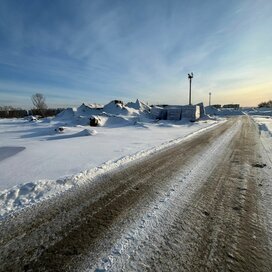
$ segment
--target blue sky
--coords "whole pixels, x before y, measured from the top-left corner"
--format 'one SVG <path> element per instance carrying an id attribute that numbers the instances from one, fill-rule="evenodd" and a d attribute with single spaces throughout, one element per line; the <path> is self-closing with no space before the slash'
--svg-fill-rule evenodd
<path id="1" fill-rule="evenodd" d="M 31 108 L 30 96 L 38 91 L 45 95 L 49 106 L 73 106 L 85 102 L 105 103 L 112 99 L 133 100 L 137 98 L 150 103 L 188 103 L 188 85 L 187 72 L 194 72 L 193 86 L 193 102 L 208 101 L 208 92 L 212 92 L 213 103 L 239 103 L 243 105 L 255 105 L 264 100 L 272 99 L 272 31 L 272 1 L 266 0 L 178 0 L 174 1 L 146 0 L 92 0 L 87 1 L 29 0 L 0 0 L 0 105 L 11 105 Z"/>

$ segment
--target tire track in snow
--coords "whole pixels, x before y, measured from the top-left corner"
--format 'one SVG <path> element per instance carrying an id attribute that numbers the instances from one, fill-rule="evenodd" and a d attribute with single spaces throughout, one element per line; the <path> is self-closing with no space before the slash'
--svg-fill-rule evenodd
<path id="1" fill-rule="evenodd" d="M 234 128 L 222 135 L 202 154 L 194 159 L 194 168 L 190 164 L 186 170 L 176 174 L 161 196 L 154 201 L 149 209 L 145 210 L 143 215 L 132 225 L 130 225 L 106 256 L 100 257 L 100 261 L 96 264 L 91 263 L 87 256 L 85 263 L 80 267 L 79 271 L 152 271 L 163 270 L 162 268 L 149 266 L 146 257 L 148 257 L 148 252 L 159 250 L 158 246 L 162 240 L 169 240 L 167 234 L 173 223 L 180 214 L 180 209 L 190 203 L 194 191 L 200 188 L 208 177 L 210 172 L 217 166 L 217 160 L 221 157 L 223 152 L 222 145 L 228 146 L 234 135 L 240 127 L 238 123 Z M 180 266 L 176 267 L 173 263 L 171 270 L 175 271 L 180 270 Z M 170 243 L 167 245 L 171 250 L 175 250 L 175 245 Z M 178 247 L 178 252 L 183 248 Z M 207 166 L 207 161 L 211 162 Z M 161 239 L 162 235 L 166 238 Z M 140 247 L 144 246 L 145 250 Z"/>

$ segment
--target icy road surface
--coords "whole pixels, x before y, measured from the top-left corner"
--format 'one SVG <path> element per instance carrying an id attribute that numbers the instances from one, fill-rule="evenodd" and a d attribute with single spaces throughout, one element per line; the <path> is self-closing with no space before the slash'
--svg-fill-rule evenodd
<path id="1" fill-rule="evenodd" d="M 230 119 L 226 122 L 182 142 L 127 166 L 99 177 L 95 182 L 85 184 L 64 193 L 60 196 L 41 202 L 7 218 L 0 224 L 0 271 L 268 271 L 272 271 L 271 198 L 271 148 L 267 149 L 266 140 L 270 142 L 249 116 Z"/>

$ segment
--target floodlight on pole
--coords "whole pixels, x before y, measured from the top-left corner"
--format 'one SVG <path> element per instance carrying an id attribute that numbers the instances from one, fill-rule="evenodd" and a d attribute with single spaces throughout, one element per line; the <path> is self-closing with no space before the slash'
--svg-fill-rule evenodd
<path id="1" fill-rule="evenodd" d="M 209 106 L 211 106 L 211 92 L 209 92 Z"/>
<path id="2" fill-rule="evenodd" d="M 193 77 L 193 73 L 191 71 L 191 74 L 188 74 L 189 84 L 189 105 L 192 105 L 191 100 L 191 82 Z"/>

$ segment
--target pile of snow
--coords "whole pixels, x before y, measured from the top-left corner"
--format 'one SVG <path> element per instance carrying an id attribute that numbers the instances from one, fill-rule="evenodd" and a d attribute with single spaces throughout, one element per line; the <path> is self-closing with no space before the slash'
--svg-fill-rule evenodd
<path id="1" fill-rule="evenodd" d="M 95 113 L 96 112 L 96 108 L 90 107 L 90 106 L 83 103 L 82 105 L 78 107 L 75 113 L 76 116 L 78 117 L 82 116 L 80 117 L 88 117 Z M 100 111 L 100 108 L 97 110 Z"/>
<path id="2" fill-rule="evenodd" d="M 104 105 L 96 103 L 90 103 L 86 104 L 88 105 L 84 104 L 90 108 L 95 109 L 103 109 Z"/>
<path id="3" fill-rule="evenodd" d="M 104 106 L 97 104 L 83 104 L 76 109 L 70 108 L 67 109 L 58 114 L 54 119 L 54 121 L 63 122 L 63 124 L 74 125 L 81 125 L 85 126 L 90 124 L 90 118 L 95 117 L 102 121 L 99 122 L 99 126 L 115 126 L 132 125 L 136 123 L 139 119 L 144 118 L 148 118 L 150 107 L 137 99 L 135 103 L 131 102 L 125 105 L 122 101 L 118 100 L 114 100 Z"/>
<path id="4" fill-rule="evenodd" d="M 51 136 L 46 139 L 48 140 L 56 140 L 67 139 L 85 136 L 93 136 L 97 134 L 97 131 L 88 127 L 88 128 L 78 125 L 74 127 L 67 127 L 61 126 L 56 128 L 55 131 L 60 135 L 55 136 L 49 135 Z"/>
<path id="5" fill-rule="evenodd" d="M 210 106 L 206 107 L 205 108 L 206 114 L 216 116 L 232 116 L 248 114 L 249 115 L 272 116 L 272 109 L 270 108 L 242 108 L 238 109 L 226 108 L 217 108 Z"/>
<path id="6" fill-rule="evenodd" d="M 12 211 L 18 210 L 27 206 L 35 203 L 41 200 L 53 195 L 64 191 L 76 185 L 75 180 L 71 179 L 62 179 L 54 181 L 46 180 L 41 180 L 37 182 L 30 182 L 22 184 L 15 186 L 10 189 L 0 192 L 0 218 Z"/>
<path id="7" fill-rule="evenodd" d="M 252 109 L 247 109 L 246 112 L 247 114 L 252 115 L 268 116 L 272 116 L 272 108 L 250 108 Z"/>
<path id="8" fill-rule="evenodd" d="M 210 115 L 219 116 L 233 116 L 244 115 L 245 113 L 241 109 L 225 108 L 217 108 L 210 106 L 206 106 L 205 109 L 206 114 Z"/>
<path id="9" fill-rule="evenodd" d="M 134 102 L 130 102 L 125 105 L 130 108 L 131 108 L 144 112 L 150 112 L 151 107 L 150 107 L 146 104 L 137 99 L 135 103 Z"/>
<path id="10" fill-rule="evenodd" d="M 68 120 L 69 120 L 75 117 L 75 115 L 76 109 L 72 108 L 68 108 L 59 113 L 56 117 L 57 119 Z"/>
<path id="11" fill-rule="evenodd" d="M 137 120 L 135 117 L 123 116 L 113 115 L 106 113 L 102 113 L 102 114 L 98 116 L 94 116 L 93 114 L 92 118 L 96 118 L 97 119 L 99 123 L 98 125 L 102 127 L 122 127 L 136 124 Z"/>
<path id="12" fill-rule="evenodd" d="M 87 129 L 84 129 L 76 134 L 76 136 L 93 136 L 97 134 L 97 131 L 93 129 L 85 128 Z"/>
<path id="13" fill-rule="evenodd" d="M 140 114 L 139 111 L 133 108 L 128 107 L 124 105 L 122 101 L 115 100 L 111 101 L 111 102 L 104 106 L 103 111 L 104 113 L 112 115 L 132 116 L 136 116 Z"/>
<path id="14" fill-rule="evenodd" d="M 255 116 L 254 114 L 253 118 L 258 125 L 261 133 L 265 133 L 268 137 L 272 137 L 272 117 L 270 116 Z"/>
<path id="15" fill-rule="evenodd" d="M 38 120 L 39 119 L 35 116 L 31 115 L 24 118 L 24 119 L 29 121 L 30 122 L 34 122 Z"/>

